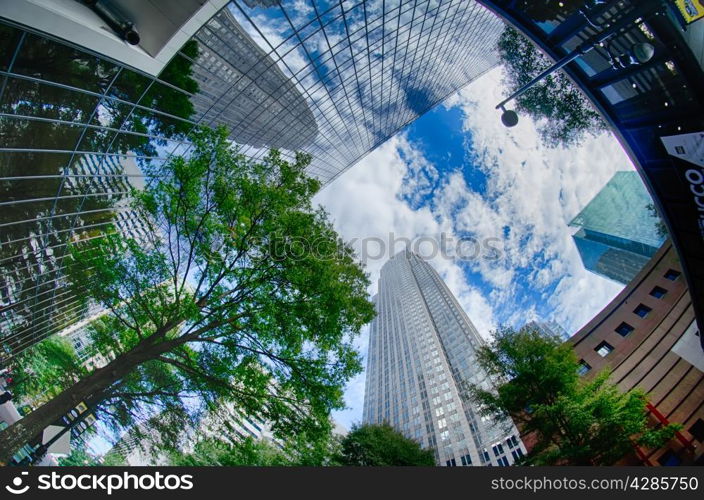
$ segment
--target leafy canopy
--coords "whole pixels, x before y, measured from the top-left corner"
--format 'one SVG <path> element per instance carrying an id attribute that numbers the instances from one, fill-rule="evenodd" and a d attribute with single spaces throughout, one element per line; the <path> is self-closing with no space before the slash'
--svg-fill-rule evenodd
<path id="1" fill-rule="evenodd" d="M 479 349 L 478 361 L 493 381 L 497 391 L 489 391 L 476 385 L 471 388 L 472 397 L 481 408 L 480 414 L 494 418 L 511 417 L 524 433 L 534 433 L 537 441 L 531 453 L 523 462 L 533 465 L 611 465 L 633 452 L 635 444 L 648 447 L 658 447 L 671 438 L 679 426 L 673 425 L 657 429 L 649 427 L 646 407 L 646 394 L 639 390 L 622 391 L 609 381 L 609 371 L 603 371 L 590 380 L 582 380 L 578 373 L 579 364 L 570 345 L 563 342 L 559 336 L 552 336 L 530 328 L 515 330 L 506 328 L 498 331 L 492 343 Z"/>
<path id="2" fill-rule="evenodd" d="M 210 437 L 198 441 L 191 451 L 187 453 L 176 450 L 171 451 L 168 456 L 168 464 L 175 466 L 313 466 L 336 465 L 333 460 L 339 447 L 339 442 L 336 437 L 329 436 L 325 439 L 312 441 L 296 437 L 287 441 L 283 444 L 269 441 L 264 439 L 256 440 L 250 437 L 240 440 L 232 440 Z"/>
<path id="3" fill-rule="evenodd" d="M 299 153 L 292 164 L 274 150 L 260 162 L 253 162 L 230 147 L 225 130 L 202 130 L 193 139 L 194 148 L 188 156 L 174 158 L 152 189 L 136 194 L 134 208 L 154 224 L 146 243 L 117 236 L 77 243 L 74 253 L 77 281 L 95 282 L 94 297 L 113 312 L 95 327 L 95 347 L 105 356 L 118 356 L 146 343 L 150 358 L 125 376 L 116 387 L 121 401 L 112 403 L 129 411 L 129 393 L 156 396 L 162 404 L 180 406 L 184 394 L 197 394 L 205 403 L 216 404 L 220 398 L 234 398 L 246 409 L 272 416 L 295 413 L 290 401 L 305 401 L 306 414 L 321 421 L 331 409 L 342 405 L 342 386 L 362 368 L 351 339 L 374 314 L 366 292 L 368 281 L 348 247 L 342 244 L 323 210 L 312 208 L 311 199 L 321 185 L 304 174 L 310 158 Z M 274 381 L 278 398 L 270 398 Z"/>
<path id="4" fill-rule="evenodd" d="M 436 464 L 434 454 L 431 450 L 423 449 L 419 443 L 406 437 L 388 424 L 372 425 L 367 424 L 359 426 L 355 426 L 343 440 L 340 461 L 342 465 L 353 466 L 432 466 Z"/>

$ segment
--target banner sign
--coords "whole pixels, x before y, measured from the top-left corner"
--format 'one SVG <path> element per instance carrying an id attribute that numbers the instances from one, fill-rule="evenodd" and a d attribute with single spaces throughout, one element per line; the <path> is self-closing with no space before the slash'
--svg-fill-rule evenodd
<path id="1" fill-rule="evenodd" d="M 689 24 L 704 17 L 704 0 L 675 0 L 675 4 L 678 8 L 684 19 Z"/>

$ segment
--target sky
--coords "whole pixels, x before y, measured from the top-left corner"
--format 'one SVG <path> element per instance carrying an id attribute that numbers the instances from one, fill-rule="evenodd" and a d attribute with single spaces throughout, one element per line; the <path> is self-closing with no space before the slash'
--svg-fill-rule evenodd
<path id="1" fill-rule="evenodd" d="M 319 192 L 314 200 L 328 211 L 337 231 L 346 241 L 351 241 L 371 278 L 370 295 L 376 294 L 379 271 L 390 255 L 403 249 L 405 237 L 422 256 L 429 258 L 485 339 L 499 326 L 519 327 L 530 320 L 555 321 L 572 335 L 614 298 L 624 286 L 584 270 L 567 225 L 617 171 L 633 170 L 633 166 L 615 138 L 609 133 L 585 140 L 579 148 L 550 149 L 542 145 L 536 127 L 529 117 L 523 116 L 515 129 L 505 129 L 494 107 L 507 93 L 502 84 L 503 68 L 499 67 L 482 76 L 376 149 Z M 365 374 L 360 374 L 350 382 L 345 392 L 347 409 L 333 413 L 334 418 L 348 428 L 362 417 Z M 366 360 L 369 330 L 366 326 L 356 343 Z M 460 237 L 467 243 L 459 247 L 464 258 L 454 258 Z M 444 241 L 445 255 L 433 251 L 439 248 Z"/>

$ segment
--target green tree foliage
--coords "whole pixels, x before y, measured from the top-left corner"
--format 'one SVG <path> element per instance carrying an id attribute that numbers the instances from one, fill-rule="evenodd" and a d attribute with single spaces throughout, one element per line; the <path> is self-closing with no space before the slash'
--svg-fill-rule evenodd
<path id="1" fill-rule="evenodd" d="M 13 364 L 14 383 L 12 390 L 15 400 L 33 406 L 43 403 L 60 393 L 87 373 L 80 361 L 73 347 L 67 339 L 60 337 L 51 337 L 31 347 L 16 358 Z"/>
<path id="2" fill-rule="evenodd" d="M 538 443 L 524 462 L 533 465 L 611 465 L 634 451 L 634 445 L 656 447 L 671 439 L 678 426 L 674 425 L 657 429 L 649 427 L 646 407 L 646 395 L 640 390 L 622 392 L 608 380 L 609 371 L 603 371 L 590 380 L 583 380 L 578 374 L 578 362 L 570 345 L 563 342 L 559 336 L 553 336 L 528 328 L 517 331 L 508 328 L 497 331 L 492 343 L 479 349 L 479 362 L 493 380 L 496 391 L 488 391 L 478 386 L 471 386 L 472 397 L 482 408 L 481 414 L 493 418 L 510 417 L 527 433 L 534 432 Z"/>
<path id="3" fill-rule="evenodd" d="M 607 129 L 607 125 L 588 100 L 562 71 L 550 75 L 515 100 L 517 110 L 530 116 L 535 120 L 544 143 L 550 147 L 562 146 L 567 147 L 577 145 L 588 135 L 596 135 Z M 505 85 L 512 92 L 528 83 L 541 72 L 554 63 L 545 56 L 522 34 L 510 26 L 506 26 L 500 38 L 498 46 L 500 59 L 506 69 Z"/>
<path id="4" fill-rule="evenodd" d="M 178 450 L 171 450 L 168 454 L 168 461 L 170 465 L 179 466 L 316 466 L 335 465 L 334 459 L 337 455 L 339 448 L 339 441 L 335 437 L 327 436 L 323 439 L 317 439 L 311 440 L 304 437 L 295 436 L 283 444 L 275 444 L 265 439 L 255 440 L 251 437 L 238 441 L 220 439 L 211 437 L 199 441 L 190 452 L 184 453 Z"/>
<path id="5" fill-rule="evenodd" d="M 665 238 L 669 238 L 669 232 L 665 223 L 662 219 L 654 204 L 650 203 L 646 205 L 646 209 L 650 212 L 651 217 L 656 218 L 656 229 L 659 236 Z"/>
<path id="6" fill-rule="evenodd" d="M 226 130 L 202 130 L 192 136 L 193 147 L 186 157 L 173 157 L 149 191 L 135 194 L 134 208 L 153 223 L 149 241 L 126 240 L 118 234 L 73 242 L 71 275 L 75 283 L 88 285 L 93 298 L 111 312 L 93 325 L 94 349 L 112 361 L 82 379 L 14 425 L 0 432 L 0 460 L 7 460 L 12 452 L 82 400 L 108 425 L 122 428 L 149 411 L 160 412 L 159 420 L 178 433 L 186 416 L 212 408 L 223 400 L 232 401 L 241 411 L 273 422 L 275 433 L 329 433 L 329 411 L 343 406 L 343 387 L 362 367 L 352 340 L 375 313 L 366 291 L 369 281 L 349 246 L 342 243 L 323 210 L 312 206 L 311 199 L 321 184 L 304 173 L 311 157 L 300 154 L 290 163 L 274 150 L 260 161 L 251 161 L 230 147 Z"/>
<path id="7" fill-rule="evenodd" d="M 250 437 L 240 442 L 229 442 L 212 438 L 205 439 L 198 442 L 191 453 L 183 453 L 171 452 L 169 459 L 170 465 L 179 466 L 273 466 L 290 465 L 287 459 L 279 449 L 269 442 L 262 440 L 255 440 Z"/>
<path id="8" fill-rule="evenodd" d="M 88 453 L 83 445 L 73 449 L 69 455 L 58 458 L 59 466 L 123 466 L 127 465 L 123 457 L 116 453 L 108 452 L 103 458 L 98 458 Z"/>
<path id="9" fill-rule="evenodd" d="M 375 425 L 367 425 L 355 426 L 342 441 L 342 449 L 339 460 L 342 465 L 353 466 L 431 466 L 435 465 L 434 453 L 430 450 L 423 449 L 419 443 L 406 437 L 387 424 Z"/>
<path id="10" fill-rule="evenodd" d="M 58 458 L 59 466 L 96 466 L 101 465 L 99 460 L 95 457 L 86 452 L 85 448 L 74 448 L 68 456 Z"/>

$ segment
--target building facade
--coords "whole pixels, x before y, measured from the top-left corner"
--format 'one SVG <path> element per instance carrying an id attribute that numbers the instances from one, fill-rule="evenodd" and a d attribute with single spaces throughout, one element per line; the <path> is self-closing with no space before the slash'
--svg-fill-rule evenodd
<path id="1" fill-rule="evenodd" d="M 555 336 L 567 340 L 571 337 L 569 334 L 561 325 L 554 321 L 531 321 L 524 326 L 528 329 L 536 330 L 546 335 Z"/>
<path id="2" fill-rule="evenodd" d="M 652 0 L 556 1 L 477 0 L 526 36 L 550 58 L 557 61 L 572 55 L 580 55 L 561 69 L 599 111 L 645 183 L 666 226 L 680 260 L 700 329 L 704 329 L 704 238 L 704 163 L 701 153 L 704 136 L 704 20 L 681 8 L 686 2 L 690 7 L 694 2 Z M 647 44 L 654 49 L 652 58 L 645 62 L 628 62 L 628 55 L 636 44 Z M 581 49 L 605 38 L 609 41 L 585 53 Z M 614 64 L 616 58 L 627 63 Z"/>
<path id="3" fill-rule="evenodd" d="M 468 395 L 469 383 L 490 388 L 489 380 L 476 363 L 476 349 L 483 344 L 483 340 L 450 291 L 430 264 L 413 253 L 404 250 L 383 266 L 375 302 L 378 314 L 371 326 L 363 417 L 365 423 L 387 423 L 425 447 L 434 450 L 438 465 L 451 466 L 509 465 L 524 454 L 525 450 L 512 421 L 495 422 L 478 414 Z"/>
<path id="4" fill-rule="evenodd" d="M 658 450 L 638 449 L 637 454 L 640 461 L 648 465 L 672 465 L 697 463 L 701 464 L 704 438 L 704 354 L 701 349 L 693 305 L 677 254 L 668 240 L 648 264 L 624 290 L 594 318 L 569 340 L 580 361 L 580 373 L 588 379 L 603 369 L 611 369 L 611 380 L 624 390 L 639 388 L 647 393 L 649 411 L 654 425 L 671 422 L 681 424 L 683 428 L 669 444 Z"/>
<path id="5" fill-rule="evenodd" d="M 258 148 L 266 147 L 299 150 L 310 144 L 318 134 L 316 121 L 302 94 L 269 56 L 240 26 L 229 9 L 225 8 L 213 17 L 195 36 L 199 49 L 199 56 L 194 62 L 194 79 L 198 82 L 199 90 L 192 98 L 195 109 L 193 120 L 211 122 L 226 126 L 230 132 L 230 137 L 237 143 Z M 229 93 L 232 98 L 223 98 Z"/>
<path id="6" fill-rule="evenodd" d="M 497 64 L 496 45 L 504 24 L 475 1 L 357 2 L 248 0 L 232 2 L 204 25 L 194 37 L 202 50 L 194 61 L 195 75 L 201 88 L 192 98 L 198 111 L 192 120 L 209 125 L 226 124 L 246 155 L 257 158 L 270 147 L 301 150 L 313 156 L 308 172 L 327 183 L 432 107 Z"/>
<path id="7" fill-rule="evenodd" d="M 623 284 L 628 284 L 649 261 L 664 241 L 666 237 L 660 233 L 658 227 L 659 220 L 651 208 L 652 200 L 636 171 L 622 171 L 615 174 L 606 185 L 570 223 L 571 227 L 579 229 L 572 235 L 585 267 L 590 271 Z"/>

